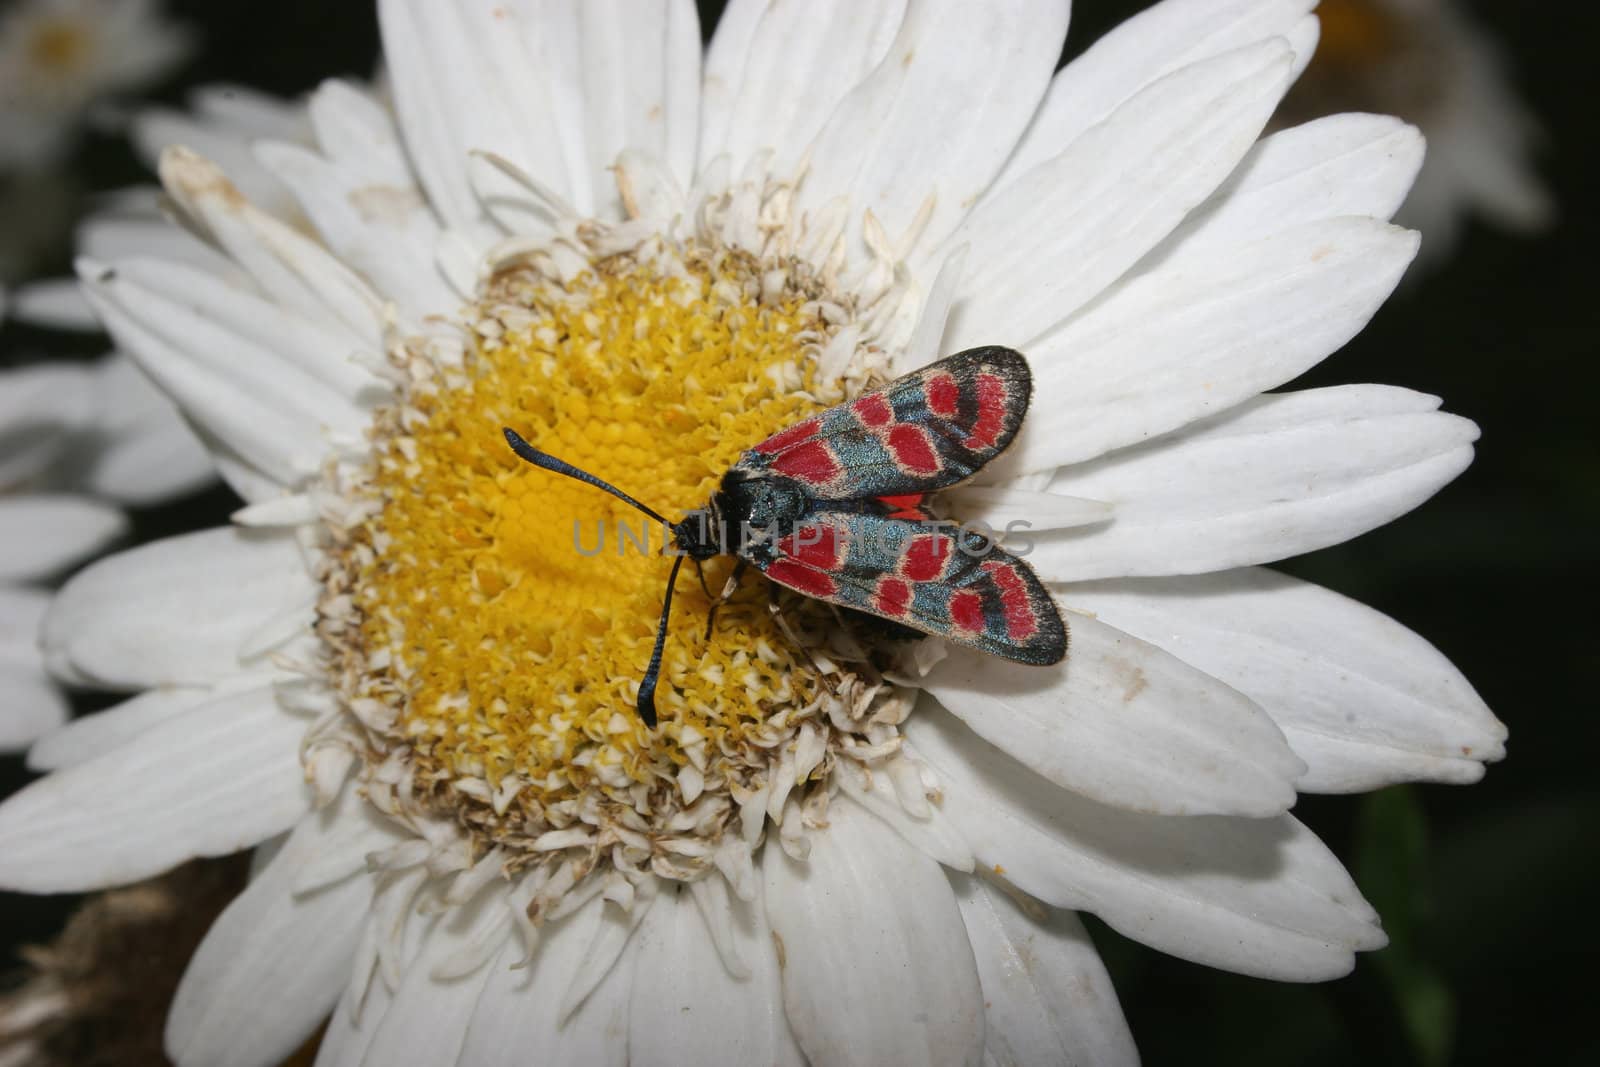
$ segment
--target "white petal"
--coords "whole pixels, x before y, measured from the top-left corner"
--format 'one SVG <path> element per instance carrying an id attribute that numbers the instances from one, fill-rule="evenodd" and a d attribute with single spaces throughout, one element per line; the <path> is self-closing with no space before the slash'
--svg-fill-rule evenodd
<path id="1" fill-rule="evenodd" d="M 382 300 L 360 278 L 319 243 L 252 205 L 213 163 L 182 148 L 170 148 L 162 156 L 160 171 L 164 187 L 193 224 L 200 228 L 268 293 L 278 304 L 345 338 L 345 350 L 355 347 L 376 347 L 382 343 L 385 325 Z"/>
<path id="2" fill-rule="evenodd" d="M 148 506 L 201 488 L 217 480 L 216 467 L 204 445 L 190 429 L 168 397 L 155 387 L 127 356 L 115 352 L 96 368 L 94 383 L 96 406 L 95 430 L 100 446 L 87 460 L 80 476 L 86 490 L 130 506 Z"/>
<path id="3" fill-rule="evenodd" d="M 842 793 L 882 820 L 908 843 L 943 866 L 958 871 L 970 871 L 973 867 L 973 856 L 965 839 L 944 817 L 938 808 L 929 805 L 917 815 L 911 814 L 900 799 L 890 778 L 887 766 L 876 767 L 869 771 L 849 760 L 841 759 L 835 763 L 834 772 Z"/>
<path id="4" fill-rule="evenodd" d="M 420 955 L 406 966 L 403 981 L 388 1008 L 362 1063 L 377 1067 L 407 1063 L 438 1065 L 456 1063 L 462 1052 L 468 1029 L 494 964 L 458 978 L 440 981 L 432 973 L 461 947 L 460 929 L 452 929 L 462 918 L 461 914 L 446 916 L 426 937 Z"/>
<path id="5" fill-rule="evenodd" d="M 46 623 L 45 647 L 65 649 L 76 667 L 108 686 L 193 685 L 225 678 L 240 670 L 240 648 L 262 625 L 292 603 L 309 602 L 316 592 L 292 536 L 276 531 L 243 531 L 229 526 L 154 542 L 103 560 L 74 577 L 59 593 Z"/>
<path id="6" fill-rule="evenodd" d="M 223 111 L 243 116 L 244 109 L 255 103 L 247 123 L 219 122 L 213 116 L 160 108 L 142 109 L 133 117 L 129 139 L 148 167 L 155 167 L 166 147 L 180 145 L 212 160 L 225 170 L 247 198 L 281 218 L 292 218 L 294 202 L 284 187 L 252 158 L 251 143 L 259 138 L 305 138 L 308 132 L 303 106 L 275 100 L 241 87 L 209 86 L 194 94 L 210 108 L 220 105 Z M 267 120 L 270 105 L 278 121 Z M 223 93 L 233 94 L 232 102 Z"/>
<path id="7" fill-rule="evenodd" d="M 799 1065 L 804 1062 L 784 1015 L 778 960 L 759 895 L 753 903 L 731 903 L 740 956 L 753 967 L 751 976 L 739 980 L 728 974 L 687 887 L 670 886 L 663 891 L 636 934 L 638 944 L 629 1014 L 629 1063 L 637 1067 L 670 1067 L 686 1063 L 723 1064 Z"/>
<path id="8" fill-rule="evenodd" d="M 950 874 L 979 970 L 986 1007 L 986 1062 L 1001 1067 L 1024 1067 L 1044 1063 L 1098 1067 L 1137 1066 L 1138 1054 L 1111 981 L 1087 932 L 1072 912 L 1053 909 L 1037 917 L 1025 913 L 1015 899 L 981 878 Z"/>
<path id="9" fill-rule="evenodd" d="M 69 710 L 65 697 L 46 674 L 37 643 L 40 626 L 50 599 L 50 594 L 40 591 L 0 587 L 0 752 L 10 752 L 26 747 L 39 736 L 59 727 L 66 721 Z"/>
<path id="10" fill-rule="evenodd" d="M 318 1045 L 315 1067 L 360 1067 L 373 1040 L 386 1015 L 391 995 L 381 982 L 373 982 L 363 1001 L 348 989 L 341 998 Z"/>
<path id="11" fill-rule="evenodd" d="M 813 835 L 809 863 L 798 863 L 778 848 L 764 849 L 765 903 L 778 948 L 787 1017 L 798 1042 L 812 1063 L 890 1065 L 976 1064 L 981 1058 L 984 1031 L 982 997 L 972 952 L 952 892 L 939 865 L 913 849 L 879 821 L 848 802 L 831 806 L 827 830 Z"/>
<path id="12" fill-rule="evenodd" d="M 1297 784 L 1301 791 L 1335 792 L 1363 791 L 1406 780 L 1473 782 L 1483 775 L 1483 762 L 1503 758 L 1506 731 L 1456 668 L 1423 638 L 1380 613 L 1316 585 L 1258 568 L 1191 578 L 1090 583 L 1063 590 L 1063 599 L 1108 623 L 1157 643 L 1182 659 L 1250 695 L 1273 717 L 1310 770 Z"/>
<path id="13" fill-rule="evenodd" d="M 1046 88 L 1065 36 L 1069 5 L 1065 0 L 1036 0 L 1014 4 L 940 4 L 912 0 L 888 55 L 838 106 L 811 147 L 811 170 L 798 192 L 797 211 L 816 213 L 832 198 L 846 194 L 857 226 L 862 212 L 871 210 L 894 242 L 901 242 L 930 193 L 936 198 L 921 247 L 933 248 L 954 229 L 1002 166 L 1032 116 Z"/>
<path id="14" fill-rule="evenodd" d="M 53 774 L 30 785 L 0 805 L 0 883 L 13 890 L 40 893 L 90 890 L 137 881 L 198 856 L 215 856 L 237 851 L 287 829 L 309 810 L 309 798 L 297 756 L 305 725 L 279 708 L 271 689 L 257 689 L 223 697 L 164 722 L 115 752 Z"/>
<path id="15" fill-rule="evenodd" d="M 1022 344 L 1070 316 L 1139 261 L 1219 186 L 1250 148 L 1287 87 L 1291 54 L 1277 39 L 1190 66 L 1148 87 L 1056 156 L 981 203 L 949 239 L 972 247 L 949 337 L 952 351 L 983 343 Z"/>
<path id="16" fill-rule="evenodd" d="M 405 175 L 398 181 L 373 180 L 369 175 L 298 146 L 265 142 L 256 149 L 261 161 L 293 189 L 302 206 L 330 247 L 345 261 L 362 272 L 383 295 L 395 301 L 412 321 L 429 314 L 445 314 L 455 309 L 459 300 L 433 264 L 433 250 L 438 239 L 438 226 L 424 198 Z"/>
<path id="17" fill-rule="evenodd" d="M 945 791 L 945 810 L 968 835 L 981 862 L 1026 892 L 1055 906 L 1092 912 L 1125 935 L 1174 956 L 1246 974 L 1289 981 L 1323 980 L 1349 973 L 1355 951 L 1381 947 L 1385 941 L 1373 911 L 1332 853 L 1294 818 L 1256 819 L 1211 816 L 1180 818 L 1136 814 L 1104 807 L 1061 790 L 1025 769 L 938 709 L 922 706 L 904 725 L 915 756 L 929 765 Z"/>
<path id="18" fill-rule="evenodd" d="M 81 367 L 46 362 L 0 372 L 0 490 L 18 486 L 46 471 L 68 449 L 70 433 L 83 427 L 92 418 L 93 409 L 92 373 Z"/>
<path id="19" fill-rule="evenodd" d="M 216 439 L 281 484 L 301 482 L 327 448 L 319 412 L 346 421 L 330 399 L 313 387 L 309 397 L 325 401 L 319 405 L 303 405 L 297 388 L 308 381 L 274 358 L 268 362 L 230 360 L 238 336 L 198 319 L 192 307 L 188 312 L 128 283 L 112 268 L 92 260 L 80 260 L 77 265 L 90 299 L 121 348 L 133 355 L 150 378 L 190 416 L 202 432 Z M 221 348 L 209 343 L 223 339 Z"/>
<path id="20" fill-rule="evenodd" d="M 105 547 L 127 531 L 127 522 L 119 510 L 86 498 L 53 494 L 34 494 L 0 498 L 0 582 L 20 581 L 52 575 Z"/>
<path id="21" fill-rule="evenodd" d="M 464 1067 L 524 1067 L 529 1063 L 605 1065 L 622 1065 L 628 1061 L 628 1010 L 635 969 L 627 957 L 605 977 L 575 1014 L 563 1021 L 558 1020 L 559 1005 L 575 970 L 579 969 L 605 902 L 598 897 L 575 915 L 544 925 L 536 953 L 528 969 L 510 969 L 521 953 L 512 944 L 489 966 L 487 983 L 482 991 L 457 1063 Z"/>
<path id="22" fill-rule="evenodd" d="M 967 523 L 982 523 L 998 532 L 1005 532 L 1013 523 L 1018 533 L 1036 530 L 1064 529 L 1110 521 L 1115 516 L 1114 508 L 1105 502 L 1072 497 L 1054 493 L 993 486 L 962 486 L 946 492 L 945 498 L 951 506 L 951 513 Z"/>
<path id="23" fill-rule="evenodd" d="M 1274 133 L 1257 144 L 1231 176 L 1151 257 L 1160 265 L 1195 264 L 1220 252 L 1311 222 L 1351 215 L 1390 220 L 1403 202 L 1422 163 L 1425 145 L 1418 129 L 1389 116 L 1342 113 Z"/>
<path id="24" fill-rule="evenodd" d="M 639 150 L 663 161 L 684 190 L 691 185 L 698 140 L 701 49 L 697 9 L 689 0 L 669 0 L 643 5 L 630 0 L 582 0 L 578 5 L 581 80 L 584 100 L 584 133 L 598 209 L 616 215 L 619 203 L 607 170 L 625 149 Z"/>
<path id="25" fill-rule="evenodd" d="M 1272 37 L 1292 35 L 1318 0 L 1168 0 L 1153 5 L 1104 36 L 1056 75 L 1038 113 L 996 184 L 996 189 L 1055 155 L 1147 85 L 1180 68 Z"/>
<path id="26" fill-rule="evenodd" d="M 793 174 L 802 155 L 841 100 L 883 60 L 901 24 L 907 0 L 850 0 L 846 2 L 773 4 L 765 0 L 733 0 L 720 19 L 707 57 L 700 151 L 701 165 L 726 152 L 736 175 L 759 150 L 773 149 L 771 172 L 784 178 Z"/>
<path id="27" fill-rule="evenodd" d="M 1103 526 L 1039 535 L 1028 561 L 1046 581 L 1198 573 L 1277 560 L 1342 542 L 1395 519 L 1422 503 L 1467 467 L 1479 431 L 1470 421 L 1435 411 L 1438 399 L 1402 389 L 1378 386 L 1347 386 L 1262 397 L 1162 439 L 1062 471 L 1050 486 L 1053 491 L 1110 501 L 1116 509 L 1116 520 Z"/>
<path id="28" fill-rule="evenodd" d="M 1026 346 L 1035 374 L 1034 407 L 1014 447 L 994 465 L 993 477 L 1044 470 L 1097 457 L 1113 449 L 1137 443 L 1230 408 L 1309 369 L 1360 331 L 1394 288 L 1417 248 L 1416 235 L 1371 219 L 1337 218 L 1298 227 L 1248 245 L 1217 250 L 1174 265 L 1160 264 L 1130 276 L 1066 324 Z"/>
<path id="29" fill-rule="evenodd" d="M 270 863 L 214 922 L 185 971 L 166 1021 L 166 1049 L 180 1067 L 251 1067 L 281 1063 L 324 1021 L 348 983 L 355 950 L 373 896 L 368 878 L 349 879 L 313 893 L 297 894 L 293 888 L 301 870 L 330 850 L 361 852 L 384 846 L 388 838 L 373 833 L 365 820 L 330 809 L 305 817 Z M 365 803 L 359 796 L 346 796 L 341 809 Z"/>
<path id="30" fill-rule="evenodd" d="M 1068 613 L 1069 649 L 1063 665 L 1045 668 L 1015 664 L 966 650 L 954 650 L 920 681 L 925 689 L 987 740 L 1054 783 L 1105 804 L 1147 813 L 1170 815 L 1225 814 L 1268 816 L 1287 810 L 1296 799 L 1292 782 L 1305 770 L 1271 720 L 1251 699 L 1156 647 L 1085 616 Z"/>
<path id="31" fill-rule="evenodd" d="M 75 331 L 98 332 L 101 324 L 84 298 L 75 279 L 61 278 L 37 282 L 20 287 L 11 297 L 11 307 L 6 311 L 9 318 L 48 328 Z"/>
<path id="32" fill-rule="evenodd" d="M 106 755 L 133 741 L 158 724 L 211 700 L 215 695 L 213 689 L 197 688 L 155 688 L 104 710 L 81 716 L 40 737 L 28 751 L 28 766 L 35 771 L 55 771 Z"/>

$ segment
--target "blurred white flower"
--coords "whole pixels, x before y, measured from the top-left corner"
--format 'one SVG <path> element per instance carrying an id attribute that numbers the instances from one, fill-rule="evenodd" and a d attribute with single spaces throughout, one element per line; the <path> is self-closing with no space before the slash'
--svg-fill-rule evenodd
<path id="1" fill-rule="evenodd" d="M 1336 112 L 1361 111 L 1396 115 L 1419 126 L 1427 140 L 1426 158 L 1411 193 L 1396 219 L 1423 234 L 1422 257 L 1427 260 L 1449 253 L 1469 215 L 1517 232 L 1534 232 L 1550 224 L 1556 208 L 1533 163 L 1540 127 L 1518 94 L 1497 43 L 1455 0 L 1323 0 L 1318 10 L 1323 26 L 1322 42 L 1308 70 L 1286 100 L 1279 119 L 1286 124 Z"/>
<path id="2" fill-rule="evenodd" d="M 164 16 L 155 0 L 19 0 L 0 15 L 0 168 L 40 168 L 54 161 L 70 144 L 90 106 L 113 95 L 149 85 L 173 68 L 190 51 L 190 33 Z"/>

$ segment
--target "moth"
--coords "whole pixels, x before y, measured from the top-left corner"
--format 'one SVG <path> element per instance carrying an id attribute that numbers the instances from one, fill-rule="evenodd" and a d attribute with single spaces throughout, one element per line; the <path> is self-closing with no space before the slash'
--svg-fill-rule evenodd
<path id="1" fill-rule="evenodd" d="M 1065 657 L 1068 631 L 1053 600 L 1029 566 L 985 537 L 936 519 L 923 508 L 929 494 L 963 484 L 1008 447 L 1023 424 L 1032 392 L 1031 372 L 1022 354 L 993 346 L 965 350 L 788 427 L 743 452 L 704 507 L 673 523 L 611 484 L 533 447 L 512 428 L 502 430 L 510 447 L 524 461 L 602 489 L 669 528 L 676 551 L 651 659 L 640 685 L 636 709 L 648 727 L 656 726 L 655 696 L 675 582 L 684 558 L 699 562 L 730 552 L 738 559 L 725 598 L 749 565 L 773 582 L 796 592 L 1017 662 L 1045 666 Z"/>

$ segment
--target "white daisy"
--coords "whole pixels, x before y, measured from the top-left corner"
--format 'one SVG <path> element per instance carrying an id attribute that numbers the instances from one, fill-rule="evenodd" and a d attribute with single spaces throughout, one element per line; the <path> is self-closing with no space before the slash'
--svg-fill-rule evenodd
<path id="1" fill-rule="evenodd" d="M 188 31 L 165 18 L 154 0 L 19 0 L 0 17 L 0 168 L 31 168 L 49 165 L 66 150 L 90 106 L 108 95 L 146 86 L 172 69 L 190 50 Z"/>
<path id="2" fill-rule="evenodd" d="M 1547 226 L 1555 214 L 1552 199 L 1532 160 L 1539 136 L 1538 124 L 1518 94 L 1496 42 L 1453 0 L 1325 0 L 1319 11 L 1324 27 L 1322 44 L 1308 72 L 1285 103 L 1284 116 L 1288 122 L 1338 111 L 1358 110 L 1394 114 L 1416 124 L 1426 136 L 1430 150 L 1398 220 L 1424 234 L 1424 257 L 1435 258 L 1452 248 L 1467 217 L 1475 215 L 1510 231 L 1532 232 Z"/>
<path id="3" fill-rule="evenodd" d="M 62 590 L 43 629 L 52 663 L 134 698 L 44 739 L 30 759 L 56 771 L 0 807 L 0 884 L 28 891 L 86 890 L 267 841 L 257 879 L 212 927 L 168 1018 L 168 1048 L 179 1064 L 276 1063 L 333 1011 L 319 1063 L 682 1062 L 1130 1062 L 1136 1054 L 1105 974 L 1072 908 L 1184 959 L 1287 981 L 1335 977 L 1384 940 L 1375 915 L 1331 852 L 1286 812 L 1298 790 L 1347 791 L 1408 779 L 1472 782 L 1503 750 L 1504 727 L 1424 639 L 1357 603 L 1253 566 L 1335 543 L 1402 515 L 1466 467 L 1477 429 L 1406 389 L 1352 386 L 1264 396 L 1349 340 L 1387 296 L 1416 250 L 1415 235 L 1388 225 L 1422 158 L 1417 131 L 1392 119 L 1343 115 L 1255 141 L 1317 37 L 1312 0 L 1170 0 L 1129 21 L 1052 79 L 1068 15 L 1065 0 L 993 5 L 732 3 L 703 58 L 691 5 L 390 2 L 380 6 L 399 120 L 351 86 L 329 82 L 310 103 L 318 149 L 264 143 L 257 154 L 295 193 L 325 246 L 260 210 L 202 156 L 170 150 L 161 173 L 188 226 L 231 257 L 247 282 L 137 253 L 81 264 L 88 295 L 115 335 L 213 443 L 222 473 L 249 502 L 230 527 L 145 546 L 93 566 Z M 957 498 L 967 515 L 1035 521 L 1033 563 L 1068 612 L 1073 646 L 1059 669 L 1024 668 L 923 643 L 899 663 L 803 601 L 775 620 L 753 580 L 716 617 L 692 582 L 678 596 L 653 733 L 633 713 L 668 560 L 574 551 L 570 521 L 623 517 L 610 497 L 518 464 L 497 436 L 506 424 L 674 515 L 697 505 L 739 450 L 824 404 L 973 342 L 1026 351 L 1037 382 L 1027 426 L 990 485 Z"/>

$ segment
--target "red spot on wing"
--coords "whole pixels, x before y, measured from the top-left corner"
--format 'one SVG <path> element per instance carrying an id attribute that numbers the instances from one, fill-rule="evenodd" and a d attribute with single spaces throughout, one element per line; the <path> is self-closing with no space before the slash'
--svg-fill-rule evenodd
<path id="1" fill-rule="evenodd" d="M 917 493 L 886 496 L 879 497 L 878 501 L 890 509 L 889 518 L 913 520 L 920 520 L 926 517 L 921 509 L 921 504 L 926 494 Z"/>
<path id="2" fill-rule="evenodd" d="M 780 539 L 775 546 L 780 553 L 810 567 L 825 571 L 834 569 L 842 562 L 846 539 L 838 527 L 818 523 L 800 527 L 794 533 Z"/>
<path id="3" fill-rule="evenodd" d="M 892 407 L 886 398 L 880 394 L 870 394 L 855 401 L 852 408 L 859 419 L 867 426 L 876 428 L 888 425 L 894 418 Z"/>
<path id="4" fill-rule="evenodd" d="M 883 615 L 893 617 L 903 617 L 909 610 L 913 594 L 912 585 L 896 577 L 885 575 L 879 579 L 872 600 L 874 609 Z"/>
<path id="5" fill-rule="evenodd" d="M 959 397 L 959 387 L 952 375 L 940 373 L 930 378 L 926 384 L 926 398 L 929 409 L 935 414 L 947 418 L 956 416 Z"/>
<path id="6" fill-rule="evenodd" d="M 984 373 L 977 376 L 976 387 L 978 414 L 970 434 L 963 443 L 969 449 L 983 449 L 993 447 L 1004 427 L 1008 391 L 1004 380 L 996 375 Z"/>
<path id="7" fill-rule="evenodd" d="M 1013 565 L 990 560 L 984 564 L 982 570 L 993 580 L 1001 599 L 1008 637 L 1019 642 L 1024 641 L 1038 632 L 1038 619 L 1029 595 L 1028 587 Z"/>
<path id="8" fill-rule="evenodd" d="M 949 601 L 949 608 L 951 619 L 957 628 L 964 631 L 975 632 L 984 629 L 985 621 L 981 595 L 970 590 L 961 590 L 952 594 Z"/>
<path id="9" fill-rule="evenodd" d="M 906 549 L 900 572 L 903 577 L 913 582 L 923 582 L 936 580 L 942 575 L 954 545 L 954 537 L 941 533 L 918 535 L 912 539 Z"/>
<path id="10" fill-rule="evenodd" d="M 897 424 L 887 432 L 885 443 L 899 467 L 912 473 L 921 474 L 933 474 L 938 472 L 941 466 L 938 456 L 926 431 L 919 427 L 906 424 Z"/>
<path id="11" fill-rule="evenodd" d="M 770 563 L 765 569 L 766 575 L 781 584 L 813 597 L 831 597 L 837 593 L 837 584 L 829 575 L 783 558 Z"/>
<path id="12" fill-rule="evenodd" d="M 824 441 L 807 441 L 781 452 L 772 463 L 772 469 L 795 479 L 817 485 L 827 484 L 839 473 L 840 467 L 831 450 Z"/>
<path id="13" fill-rule="evenodd" d="M 775 434 L 753 447 L 753 451 L 769 454 L 776 453 L 815 436 L 819 428 L 819 420 L 814 417 L 802 421 Z"/>

